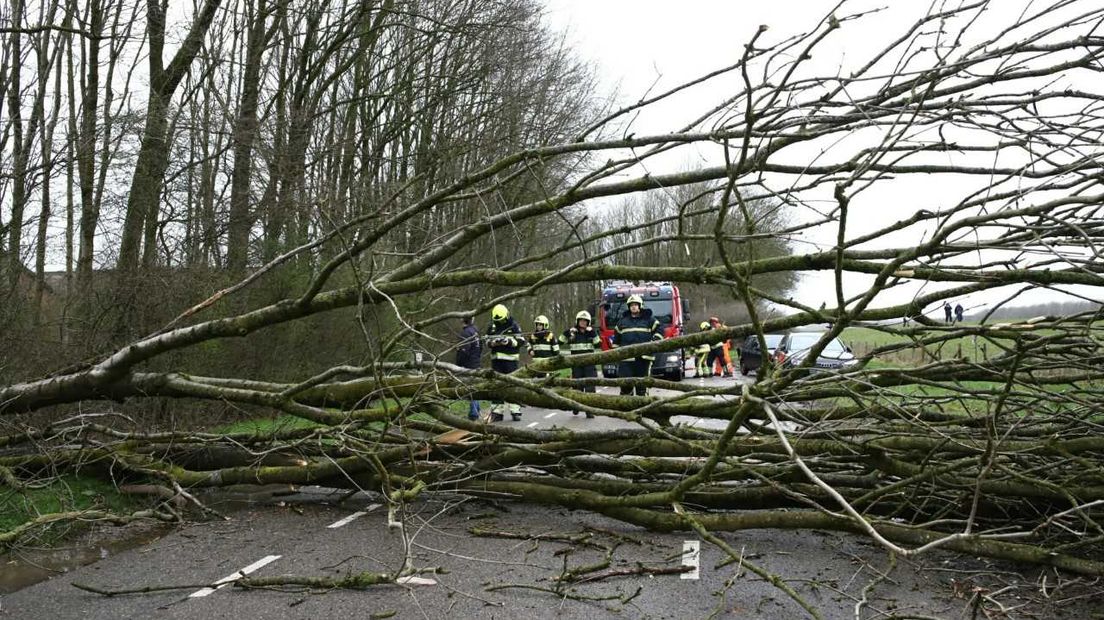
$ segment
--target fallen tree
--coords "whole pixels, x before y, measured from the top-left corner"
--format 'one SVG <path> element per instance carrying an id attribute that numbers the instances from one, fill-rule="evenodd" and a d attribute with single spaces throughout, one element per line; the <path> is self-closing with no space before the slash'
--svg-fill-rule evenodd
<path id="1" fill-rule="evenodd" d="M 620 110 L 573 141 L 528 149 L 479 168 L 429 195 L 399 194 L 391 204 L 260 268 L 249 278 L 191 307 L 165 328 L 100 357 L 37 380 L 0 387 L 0 415 L 15 420 L 34 411 L 37 417 L 0 435 L 0 473 L 13 489 L 64 471 L 80 470 L 127 484 L 158 484 L 170 499 L 200 488 L 276 482 L 377 490 L 393 508 L 427 493 L 443 492 L 581 508 L 655 530 L 830 529 L 867 535 L 900 556 L 938 548 L 1104 576 L 1104 341 L 1100 311 L 999 322 L 944 323 L 938 313 L 946 302 L 984 294 L 994 309 L 1041 289 L 1095 301 L 1104 282 L 1098 248 L 1104 244 L 1104 171 L 1101 167 L 1098 77 L 1104 40 L 1098 33 L 1104 10 L 1078 2 L 1054 3 L 990 32 L 974 21 L 991 4 L 983 1 L 925 15 L 853 71 L 832 73 L 810 65 L 811 53 L 862 22 L 863 14 L 827 16 L 814 32 L 768 44 L 761 30 L 737 62 L 716 75 L 738 76 L 742 87 L 687 128 L 656 136 L 591 137 L 680 89 Z M 515 375 L 463 369 L 449 363 L 454 344 L 443 327 L 462 316 L 483 315 L 494 305 L 611 279 L 665 279 L 723 287 L 746 306 L 749 321 L 634 347 L 536 361 Z M 365 364 L 337 366 L 287 382 L 189 372 L 162 364 L 172 353 L 214 341 L 266 337 L 267 328 L 356 307 L 355 326 L 371 351 Z M 732 339 L 743 340 L 817 325 L 824 334 L 798 365 L 764 367 L 751 383 L 675 383 L 653 379 L 570 379 L 557 371 Z M 705 188 L 681 205 L 676 232 L 633 238 L 658 222 L 566 242 L 557 252 L 525 255 L 509 265 L 455 263 L 462 249 L 527 222 L 582 219 L 578 207 L 602 198 L 691 186 Z M 144 430 L 68 409 L 163 398 L 228 403 L 308 420 L 306 427 L 255 433 Z M 601 162 L 544 197 L 466 222 L 394 262 L 378 257 L 413 218 L 466 201 L 507 195 L 532 167 L 583 154 Z M 596 430 L 471 422 L 451 407 L 468 398 L 496 398 L 543 410 L 580 411 L 619 422 Z M 311 280 L 275 303 L 216 316 L 227 299 L 292 259 L 317 259 Z M 629 248 L 706 241 L 715 245 L 720 265 L 695 267 L 625 264 L 617 257 Z M 756 256 L 752 198 L 793 212 L 789 256 Z M 760 276 L 777 273 L 828 273 L 834 299 L 819 307 L 775 295 L 757 285 Z M 839 370 L 817 370 L 816 361 L 829 342 L 855 326 L 885 339 Z M 687 172 L 639 173 L 666 151 L 692 148 L 721 153 L 724 163 Z M 914 177 L 941 191 L 905 200 L 899 219 L 869 224 L 884 189 L 914 188 Z M 489 291 L 473 308 L 451 303 L 463 286 Z M 653 387 L 652 396 L 622 396 L 613 389 L 640 383 Z M 397 572 L 353 580 L 352 585 L 395 582 Z M 706 217 L 711 233 L 681 226 L 694 217 Z M 827 239 L 809 252 L 797 245 L 802 235 Z M 365 316 L 389 319 L 381 329 L 368 329 Z M 965 48 L 950 33 L 984 39 Z"/>

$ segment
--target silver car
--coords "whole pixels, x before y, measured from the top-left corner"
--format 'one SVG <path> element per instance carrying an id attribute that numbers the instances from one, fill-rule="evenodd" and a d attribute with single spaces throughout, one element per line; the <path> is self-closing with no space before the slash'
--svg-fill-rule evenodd
<path id="1" fill-rule="evenodd" d="M 823 338 L 826 332 L 790 332 L 784 337 L 775 350 L 775 364 L 784 369 L 793 368 L 802 364 L 806 359 L 811 348 Z M 848 368 L 858 363 L 850 347 L 846 346 L 837 338 L 833 338 L 827 344 L 817 358 L 811 368 L 827 370 L 839 370 Z"/>

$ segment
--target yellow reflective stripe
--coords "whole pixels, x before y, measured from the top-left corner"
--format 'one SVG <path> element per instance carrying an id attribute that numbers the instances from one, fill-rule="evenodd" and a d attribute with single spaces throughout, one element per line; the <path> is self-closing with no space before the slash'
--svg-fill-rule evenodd
<path id="1" fill-rule="evenodd" d="M 492 359 L 513 360 L 519 360 L 519 354 L 512 354 L 496 352 L 492 354 Z"/>
<path id="2" fill-rule="evenodd" d="M 654 330 L 647 328 L 627 328 L 622 330 L 618 329 L 622 333 L 648 333 Z"/>

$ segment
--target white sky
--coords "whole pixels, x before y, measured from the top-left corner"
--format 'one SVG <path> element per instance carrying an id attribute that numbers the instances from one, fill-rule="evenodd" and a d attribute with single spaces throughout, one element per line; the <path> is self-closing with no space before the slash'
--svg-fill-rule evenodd
<path id="1" fill-rule="evenodd" d="M 546 0 L 548 23 L 566 33 L 567 41 L 579 57 L 590 62 L 608 89 L 617 90 L 620 104 L 634 102 L 650 90 L 654 94 L 736 62 L 761 23 L 769 27 L 762 40 L 770 43 L 814 29 L 836 3 L 816 0 L 773 0 L 766 2 L 726 0 L 688 0 L 673 3 L 668 0 Z M 839 15 L 880 8 L 889 8 L 848 23 L 816 50 L 810 63 L 821 74 L 832 74 L 840 67 L 856 66 L 897 36 L 929 9 L 929 2 L 908 0 L 849 1 Z M 863 196 L 865 202 L 854 204 L 861 211 L 848 230 L 873 230 L 908 216 L 921 207 L 933 210 L 967 192 L 970 181 L 937 189 L 931 187 L 929 179 L 911 178 Z M 737 73 L 635 119 L 630 131 L 638 136 L 671 132 L 741 86 Z M 993 24 L 1013 22 L 1025 8 L 1034 11 L 1048 3 L 1028 0 L 1000 0 L 975 24 L 979 32 L 992 32 Z M 829 273 L 806 275 L 795 292 L 795 298 L 814 307 L 826 301 L 834 306 L 834 285 Z M 835 236 L 835 227 L 806 235 L 802 241 L 831 248 Z M 968 308 L 978 308 L 1004 297 L 991 291 L 963 301 Z M 855 275 L 845 282 L 849 295 L 867 289 L 870 278 Z M 898 303 L 918 292 L 916 288 L 886 293 L 880 304 Z M 1040 291 L 1016 301 L 1013 305 L 1049 301 L 1056 293 Z M 696 152 L 701 165 L 718 165 L 720 150 Z M 685 151 L 668 163 L 675 169 L 698 164 Z M 794 246 L 799 251 L 810 251 L 810 244 Z M 913 230 L 908 233 L 916 237 L 923 231 Z"/>

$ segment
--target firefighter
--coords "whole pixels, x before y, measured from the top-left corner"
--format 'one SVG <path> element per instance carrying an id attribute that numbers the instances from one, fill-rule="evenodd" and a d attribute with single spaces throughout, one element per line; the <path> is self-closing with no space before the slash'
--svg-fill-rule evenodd
<path id="1" fill-rule="evenodd" d="M 549 329 L 549 320 L 545 315 L 539 315 L 534 321 L 534 332 L 526 337 L 526 343 L 530 357 L 534 360 L 544 358 L 553 357 L 559 354 L 559 346 L 557 342 L 556 337 Z M 548 373 L 541 373 L 542 376 Z"/>
<path id="2" fill-rule="evenodd" d="M 642 298 L 638 295 L 631 295 L 627 301 L 628 310 L 623 312 L 614 330 L 613 347 L 619 347 L 635 345 L 663 339 L 659 322 L 653 315 L 651 310 L 644 307 Z M 617 375 L 622 378 L 649 378 L 654 355 L 645 354 L 637 357 L 620 361 Z M 643 385 L 633 386 L 622 386 L 620 392 L 623 395 L 635 394 L 643 396 L 647 396 L 647 388 Z"/>
<path id="3" fill-rule="evenodd" d="M 497 304 L 492 310 L 492 320 L 485 332 L 491 354 L 492 369 L 497 373 L 510 374 L 518 370 L 520 348 L 524 340 L 520 328 L 514 319 L 510 317 L 508 309 L 503 304 Z M 509 411 L 513 420 L 517 421 L 521 419 L 520 405 L 513 403 L 506 404 L 501 400 L 491 400 L 491 421 L 503 421 L 505 411 Z"/>
<path id="4" fill-rule="evenodd" d="M 726 339 L 719 343 L 720 350 L 716 351 L 718 355 L 714 358 L 711 354 L 710 368 L 716 369 L 718 365 L 720 370 L 714 370 L 713 376 L 733 377 L 734 371 L 734 367 L 732 363 L 730 354 L 731 346 L 730 340 Z M 720 329 L 726 327 L 718 317 L 712 316 L 709 321 L 713 329 Z M 716 359 L 716 364 L 711 360 Z"/>
<path id="5" fill-rule="evenodd" d="M 577 313 L 574 326 L 564 331 L 559 337 L 560 351 L 568 350 L 571 355 L 593 353 L 599 351 L 601 343 L 599 333 L 591 325 L 591 314 L 584 310 Z M 597 378 L 597 367 L 593 365 L 572 367 L 572 379 Z M 594 384 L 581 387 L 581 391 L 592 393 L 596 392 Z M 592 413 L 586 413 L 586 418 L 593 418 Z M 573 415 L 578 415 L 579 411 L 573 411 Z"/>
<path id="6" fill-rule="evenodd" d="M 702 378 L 710 375 L 709 365 L 707 361 L 711 346 L 707 343 L 702 343 L 695 348 L 696 364 L 696 377 Z M 710 323 L 704 321 L 700 323 L 700 331 L 705 332 L 711 329 Z"/>

